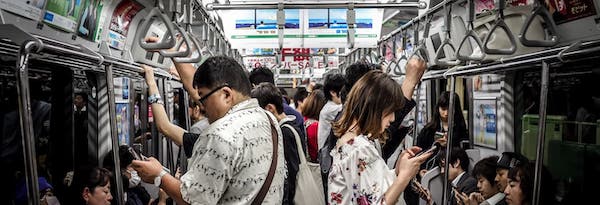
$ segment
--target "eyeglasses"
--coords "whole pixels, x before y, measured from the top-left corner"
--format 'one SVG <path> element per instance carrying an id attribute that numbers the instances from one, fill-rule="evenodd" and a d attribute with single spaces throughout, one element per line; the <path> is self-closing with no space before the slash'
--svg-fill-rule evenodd
<path id="1" fill-rule="evenodd" d="M 226 83 L 222 85 L 215 88 L 208 93 L 204 96 L 199 99 L 199 102 L 204 106 L 206 106 L 205 101 L 207 100 L 209 96 L 221 89 L 225 87 L 229 87 L 230 86 Z"/>

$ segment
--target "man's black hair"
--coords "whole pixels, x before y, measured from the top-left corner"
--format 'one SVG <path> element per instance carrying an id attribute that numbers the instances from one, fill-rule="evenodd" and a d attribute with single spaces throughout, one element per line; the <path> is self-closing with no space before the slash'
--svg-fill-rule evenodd
<path id="1" fill-rule="evenodd" d="M 232 89 L 237 91 L 246 96 L 250 95 L 251 84 L 245 71 L 233 58 L 222 56 L 215 56 L 207 59 L 199 66 L 194 75 L 193 86 L 196 88 L 207 88 L 211 89 L 222 85 L 226 83 Z"/>
<path id="2" fill-rule="evenodd" d="M 343 88 L 341 89 L 340 93 L 340 97 L 343 103 L 344 102 L 345 102 L 347 95 L 351 89 L 354 84 L 364 75 L 368 72 L 372 70 L 378 69 L 378 67 L 374 66 L 376 64 L 371 64 L 364 62 L 358 62 L 351 64 L 345 71 L 345 83 Z"/>
<path id="3" fill-rule="evenodd" d="M 259 104 L 262 108 L 264 108 L 269 104 L 273 104 L 275 107 L 278 114 L 281 114 L 283 111 L 283 101 L 282 96 L 279 90 L 274 84 L 266 82 L 262 82 L 256 87 L 251 91 L 251 97 L 257 99 Z"/>
<path id="4" fill-rule="evenodd" d="M 298 106 L 298 102 L 301 101 L 302 101 L 308 96 L 308 92 L 305 87 L 298 87 L 296 92 L 293 97 L 294 105 L 295 103 L 296 107 Z"/>
<path id="5" fill-rule="evenodd" d="M 269 69 L 265 67 L 260 67 L 253 69 L 250 73 L 249 77 L 250 81 L 253 85 L 257 85 L 263 82 L 268 82 L 274 84 L 274 76 L 273 72 Z"/>
<path id="6" fill-rule="evenodd" d="M 340 91 L 344 85 L 345 81 L 343 75 L 341 74 L 330 74 L 325 76 L 324 82 L 324 86 L 323 90 L 326 98 L 328 100 L 332 100 L 332 96 L 330 92 L 332 91 L 339 94 Z"/>
<path id="7" fill-rule="evenodd" d="M 451 149 L 451 153 L 449 161 L 450 165 L 458 161 L 456 160 L 460 160 L 460 166 L 463 170 L 463 171 L 467 172 L 470 162 L 469 158 L 465 150 L 459 147 L 452 147 Z M 438 154 L 438 158 L 439 160 L 447 158 L 446 157 L 446 148 L 442 148 Z"/>

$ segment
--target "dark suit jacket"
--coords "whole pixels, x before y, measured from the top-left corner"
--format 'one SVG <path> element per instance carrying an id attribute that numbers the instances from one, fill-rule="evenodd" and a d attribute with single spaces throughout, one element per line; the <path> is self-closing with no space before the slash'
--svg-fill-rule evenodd
<path id="1" fill-rule="evenodd" d="M 459 191 L 468 195 L 473 192 L 477 191 L 477 181 L 470 173 L 466 172 L 461 176 L 457 184 L 457 188 Z M 451 198 L 451 203 L 449 203 L 453 205 L 457 204 L 453 192 Z"/>

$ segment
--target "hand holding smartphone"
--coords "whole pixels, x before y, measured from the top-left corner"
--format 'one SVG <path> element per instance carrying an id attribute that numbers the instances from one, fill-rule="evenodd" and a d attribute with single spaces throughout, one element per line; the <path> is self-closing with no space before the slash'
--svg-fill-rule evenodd
<path id="1" fill-rule="evenodd" d="M 143 156 L 145 155 L 140 154 L 137 152 L 131 147 L 129 147 L 128 150 L 134 157 L 137 160 L 147 161 L 147 157 Z"/>
<path id="2" fill-rule="evenodd" d="M 435 137 L 435 140 L 439 139 L 444 137 L 445 133 L 443 132 L 435 132 L 434 139 Z"/>

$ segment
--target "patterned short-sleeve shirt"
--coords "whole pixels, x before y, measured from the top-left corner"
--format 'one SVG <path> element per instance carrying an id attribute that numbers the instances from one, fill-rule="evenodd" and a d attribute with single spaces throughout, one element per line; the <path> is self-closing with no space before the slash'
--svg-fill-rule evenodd
<path id="1" fill-rule="evenodd" d="M 278 132 L 278 154 L 276 171 L 270 188 L 262 204 L 281 204 L 283 196 L 283 188 L 286 171 L 281 132 L 275 118 L 260 108 L 256 99 L 249 99 L 236 105 L 222 118 L 214 122 L 203 132 L 194 145 L 193 154 L 190 159 L 188 172 L 181 177 L 181 192 L 184 200 L 191 204 L 250 204 L 258 193 L 267 176 L 273 154 L 272 147 L 271 125 L 269 120 L 273 120 Z"/>
<path id="2" fill-rule="evenodd" d="M 384 194 L 394 181 L 396 177 L 394 170 L 389 169 L 376 148 L 365 135 L 359 135 L 342 145 L 331 151 L 333 162 L 328 181 L 328 204 L 335 205 L 345 205 L 349 204 L 362 205 L 374 205 L 385 204 Z M 402 193 L 401 194 L 396 205 L 405 205 Z"/>

